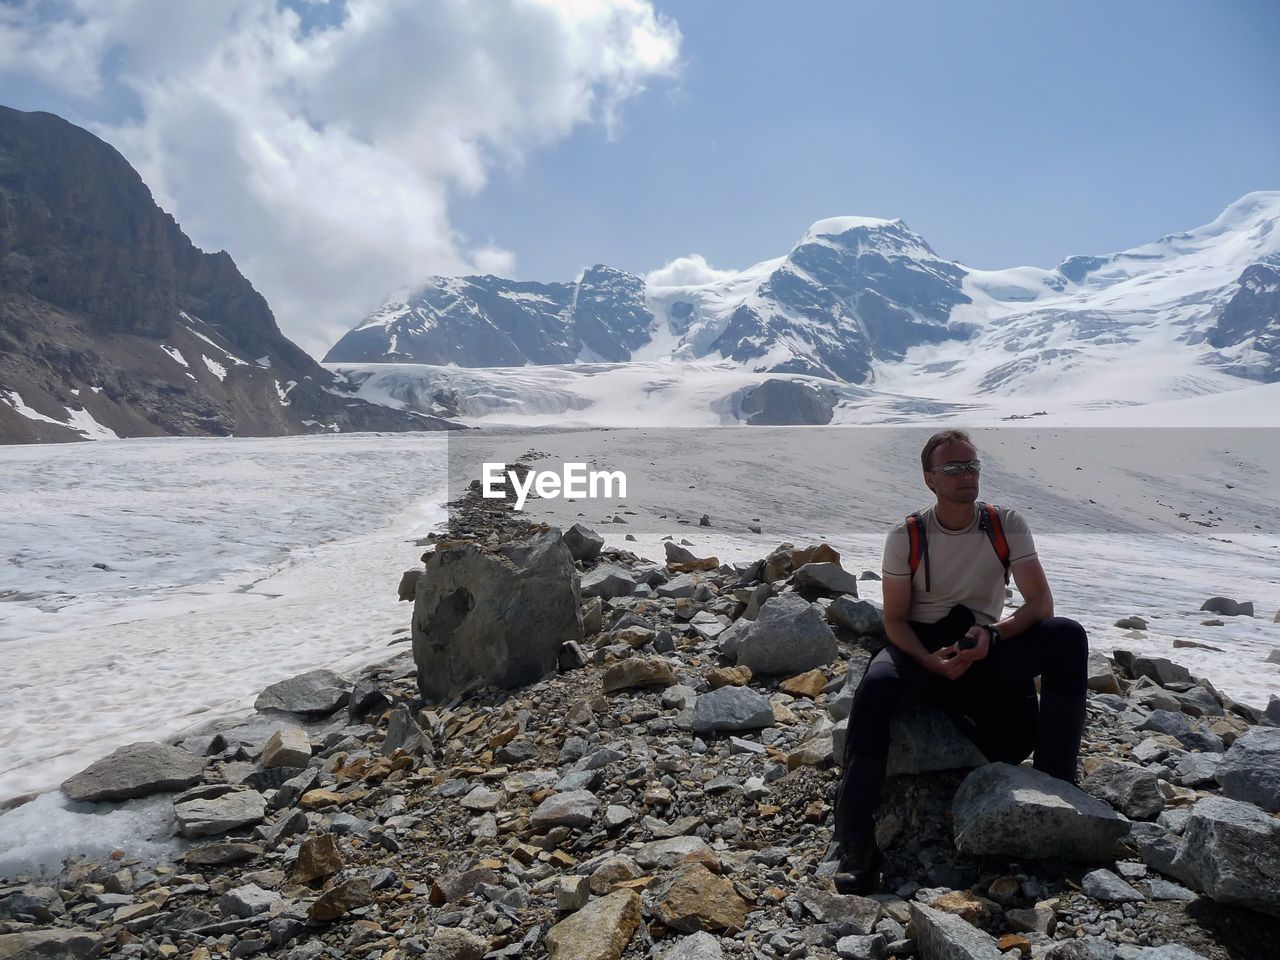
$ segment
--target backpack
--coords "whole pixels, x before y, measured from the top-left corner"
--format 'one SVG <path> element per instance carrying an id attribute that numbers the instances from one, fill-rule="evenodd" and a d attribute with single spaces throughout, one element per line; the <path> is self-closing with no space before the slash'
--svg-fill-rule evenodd
<path id="1" fill-rule="evenodd" d="M 1010 550 L 996 506 L 978 502 L 978 527 L 985 532 L 1004 568 L 1004 581 L 1007 586 L 1010 579 Z M 926 525 L 922 516 L 918 511 L 905 518 L 910 543 L 909 560 L 912 578 L 923 561 L 925 568 L 925 591 L 931 591 Z"/>

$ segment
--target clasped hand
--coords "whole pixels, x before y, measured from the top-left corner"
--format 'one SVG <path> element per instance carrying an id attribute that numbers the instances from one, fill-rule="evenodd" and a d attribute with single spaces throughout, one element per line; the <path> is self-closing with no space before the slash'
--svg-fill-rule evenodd
<path id="1" fill-rule="evenodd" d="M 983 627 L 974 624 L 966 633 L 965 637 L 976 641 L 972 647 L 963 648 L 956 644 L 945 647 L 930 656 L 926 662 L 926 666 L 930 671 L 950 680 L 955 680 L 962 676 L 975 662 L 985 658 L 989 653 L 990 633 Z"/>

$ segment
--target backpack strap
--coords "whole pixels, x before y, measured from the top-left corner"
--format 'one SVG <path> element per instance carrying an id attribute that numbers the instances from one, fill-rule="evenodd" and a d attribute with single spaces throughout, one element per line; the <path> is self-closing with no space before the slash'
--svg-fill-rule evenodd
<path id="1" fill-rule="evenodd" d="M 930 574 L 925 523 L 920 513 L 916 512 L 906 518 L 906 527 L 909 539 L 909 564 L 913 578 L 921 563 L 925 565 L 925 592 L 931 592 Z"/>
<path id="2" fill-rule="evenodd" d="M 1008 584 L 1010 577 L 1010 548 L 999 515 L 998 508 L 994 505 L 979 502 L 979 525 L 985 532 L 1003 566 L 1005 583 Z"/>

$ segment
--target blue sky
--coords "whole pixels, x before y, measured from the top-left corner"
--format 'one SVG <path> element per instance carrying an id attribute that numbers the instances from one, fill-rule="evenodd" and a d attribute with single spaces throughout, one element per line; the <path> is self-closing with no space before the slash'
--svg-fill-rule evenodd
<path id="1" fill-rule="evenodd" d="M 530 279 L 567 280 L 597 261 L 642 274 L 694 253 L 725 270 L 784 254 L 814 220 L 840 215 L 901 217 L 942 255 L 981 268 L 1055 264 L 1067 255 L 1108 253 L 1205 223 L 1245 192 L 1280 188 L 1280 5 L 1271 0 L 1079 2 L 838 2 L 834 0 L 276 0 L 11 0 L 0 4 L 0 104 L 59 113 L 119 148 L 198 246 L 227 250 L 270 302 L 285 332 L 317 356 L 394 291 L 414 287 L 431 275 L 490 272 Z"/>
<path id="2" fill-rule="evenodd" d="M 581 127 L 568 140 L 496 175 L 485 191 L 454 206 L 457 226 L 515 251 L 519 274 L 536 279 L 565 278 L 595 260 L 642 272 L 681 254 L 699 253 L 716 267 L 738 267 L 784 253 L 814 219 L 847 214 L 902 218 L 941 254 L 977 267 L 1050 266 L 1070 254 L 1109 252 L 1202 224 L 1246 191 L 1280 188 L 1280 4 L 1269 2 L 884 3 L 658 2 L 657 7 L 677 20 L 683 37 L 681 75 L 628 103 L 614 142 L 599 128 Z"/>

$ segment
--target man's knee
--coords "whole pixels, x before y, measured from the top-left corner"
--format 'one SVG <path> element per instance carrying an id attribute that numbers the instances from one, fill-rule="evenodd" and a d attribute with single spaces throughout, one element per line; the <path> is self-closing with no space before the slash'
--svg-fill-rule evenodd
<path id="1" fill-rule="evenodd" d="M 1087 666 L 1089 650 L 1087 633 L 1079 622 L 1065 617 L 1052 617 L 1042 622 L 1040 627 L 1044 632 L 1046 663 L 1061 682 L 1070 687 L 1074 693 L 1077 687 L 1082 691 L 1087 683 Z"/>

